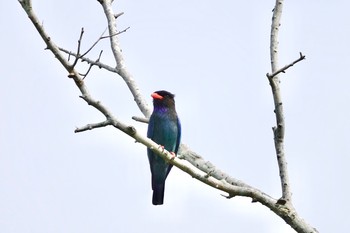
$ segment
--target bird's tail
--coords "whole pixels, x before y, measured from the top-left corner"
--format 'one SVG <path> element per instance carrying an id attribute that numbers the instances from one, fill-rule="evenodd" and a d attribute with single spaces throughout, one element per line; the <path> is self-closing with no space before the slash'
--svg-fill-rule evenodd
<path id="1" fill-rule="evenodd" d="M 164 194 L 165 183 L 161 184 L 157 184 L 153 185 L 153 194 L 152 201 L 153 205 L 161 205 L 163 204 Z"/>

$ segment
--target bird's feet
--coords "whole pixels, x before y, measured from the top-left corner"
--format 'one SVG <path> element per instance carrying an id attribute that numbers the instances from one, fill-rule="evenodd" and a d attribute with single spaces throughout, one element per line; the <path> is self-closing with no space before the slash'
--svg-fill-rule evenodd
<path id="1" fill-rule="evenodd" d="M 171 156 L 170 160 L 174 160 L 176 156 L 177 155 L 173 152 L 170 152 Z"/>
<path id="2" fill-rule="evenodd" d="M 159 145 L 158 149 L 160 149 L 161 147 L 163 153 L 164 151 L 164 146 L 160 145 Z"/>
<path id="3" fill-rule="evenodd" d="M 172 155 L 171 156 L 170 160 L 174 160 L 176 156 L 177 155 L 173 152 L 168 152 Z M 159 145 L 158 149 L 160 149 L 161 147 L 162 151 L 163 153 L 165 149 L 164 146 L 160 145 Z"/>

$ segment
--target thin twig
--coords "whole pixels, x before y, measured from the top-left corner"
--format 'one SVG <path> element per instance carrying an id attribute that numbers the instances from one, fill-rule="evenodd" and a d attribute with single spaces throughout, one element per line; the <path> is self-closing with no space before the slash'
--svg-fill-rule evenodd
<path id="1" fill-rule="evenodd" d="M 121 12 L 114 15 L 114 16 L 116 19 L 124 14 L 124 12 Z"/>
<path id="2" fill-rule="evenodd" d="M 77 127 L 74 132 L 76 133 L 83 132 L 88 130 L 92 130 L 92 129 L 104 127 L 110 125 L 112 125 L 112 122 L 109 120 L 107 120 L 102 122 L 96 123 L 94 123 L 88 124 L 82 127 Z"/>
<path id="3" fill-rule="evenodd" d="M 148 123 L 149 121 L 149 119 L 144 117 L 133 116 L 132 119 L 136 121 L 144 123 Z"/>
<path id="4" fill-rule="evenodd" d="M 102 38 L 105 33 L 107 29 L 108 28 L 106 28 L 101 35 L 93 44 L 86 52 L 79 57 L 79 58 L 83 57 L 89 53 L 98 43 Z"/>
<path id="5" fill-rule="evenodd" d="M 110 38 L 111 36 L 115 36 L 116 35 L 112 35 L 104 36 L 104 35 L 107 30 L 107 28 L 106 28 L 101 35 L 93 44 L 85 53 L 80 56 L 83 57 L 89 53 L 98 43 L 99 41 L 103 39 Z M 116 34 L 117 35 L 121 34 L 127 31 L 130 27 L 127 27 L 127 28 L 121 31 Z"/>
<path id="6" fill-rule="evenodd" d="M 82 78 L 85 79 L 94 65 L 95 64 L 91 63 L 86 73 L 84 74 L 80 74 L 84 77 Z M 95 62 L 95 63 L 100 61 L 100 60 L 103 50 L 101 50 L 98 58 Z"/>
<path id="7" fill-rule="evenodd" d="M 114 73 L 118 73 L 118 72 L 117 68 L 112 67 L 107 65 L 108 64 L 101 63 L 99 60 L 98 62 L 88 58 L 84 57 L 80 57 L 81 61 L 86 62 L 89 64 L 92 64 L 99 67 L 100 68 L 102 68 Z M 65 53 L 75 57 L 78 55 L 70 51 L 63 48 L 59 47 L 59 50 Z"/>
<path id="8" fill-rule="evenodd" d="M 305 55 L 303 55 L 300 51 L 299 56 L 300 57 L 291 63 L 279 69 L 273 73 L 271 74 L 267 73 L 266 76 L 270 79 L 279 74 L 280 73 L 285 73 L 286 70 L 294 65 L 299 62 L 305 59 L 306 58 Z"/>
<path id="9" fill-rule="evenodd" d="M 119 35 L 126 32 L 129 28 L 130 30 L 130 26 L 121 31 L 119 31 L 115 34 L 101 37 L 101 39 L 104 39 Z"/>
<path id="10" fill-rule="evenodd" d="M 113 68 L 104 64 L 100 63 L 100 58 L 95 61 L 90 60 L 89 58 L 85 58 L 86 55 L 98 44 L 100 40 L 112 37 L 118 35 L 127 31 L 130 27 L 127 27 L 127 28 L 121 31 L 114 35 L 103 36 L 108 28 L 105 29 L 101 35 L 92 45 L 86 52 L 80 55 L 80 51 L 82 36 L 84 32 L 84 31 L 83 27 L 82 29 L 79 40 L 78 41 L 78 46 L 77 53 L 74 53 L 63 48 L 58 48 L 62 51 L 68 54 L 68 62 L 70 57 L 70 56 L 74 56 L 75 60 L 72 66 L 75 67 L 75 64 L 76 66 L 78 60 L 80 59 L 89 63 L 91 65 L 90 66 L 87 72 L 84 76 L 84 77 L 88 74 L 91 69 L 93 65 L 99 66 L 100 68 L 104 68 L 108 70 L 116 73 L 118 72 L 117 68 Z M 100 55 L 100 57 L 102 52 L 101 50 Z"/>
<path id="11" fill-rule="evenodd" d="M 76 65 L 78 61 L 80 56 L 80 52 L 82 39 L 84 32 L 84 28 L 82 28 L 81 31 L 80 36 L 78 41 L 77 52 L 76 54 L 78 55 L 76 56 L 74 61 L 72 65 L 72 67 L 73 69 Z"/>

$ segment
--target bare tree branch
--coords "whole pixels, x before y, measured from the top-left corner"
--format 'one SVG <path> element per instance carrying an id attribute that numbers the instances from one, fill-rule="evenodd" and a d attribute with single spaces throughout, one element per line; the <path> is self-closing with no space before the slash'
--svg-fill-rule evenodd
<path id="1" fill-rule="evenodd" d="M 132 94 L 137 105 L 147 119 L 151 115 L 151 111 L 146 101 L 132 76 L 126 68 L 125 62 L 119 45 L 119 41 L 117 36 L 111 36 L 110 39 L 111 45 L 111 49 L 113 53 L 115 60 L 116 60 L 118 73 L 124 80 Z M 116 18 L 112 8 L 112 0 L 99 0 L 102 6 L 107 19 L 108 25 L 109 35 L 116 35 L 118 34 Z"/>
<path id="2" fill-rule="evenodd" d="M 88 130 L 92 130 L 92 129 L 104 127 L 110 125 L 112 125 L 112 122 L 109 120 L 107 120 L 102 122 L 96 123 L 88 124 L 82 127 L 77 127 L 74 132 L 76 133 L 83 132 Z"/>
<path id="3" fill-rule="evenodd" d="M 94 64 L 91 63 L 86 73 L 85 74 L 81 74 L 83 77 L 84 80 L 86 76 L 87 76 L 94 65 Z M 95 63 L 100 61 L 103 51 L 104 50 L 101 50 L 98 58 L 95 62 Z"/>
<path id="4" fill-rule="evenodd" d="M 130 30 L 130 27 L 126 27 L 128 28 L 123 29 L 125 30 L 119 31 L 115 34 L 101 37 L 101 39 L 109 38 L 115 36 L 119 35 L 126 32 L 129 28 Z"/>
<path id="5" fill-rule="evenodd" d="M 278 69 L 278 36 L 283 5 L 283 0 L 276 0 L 272 19 L 270 43 L 271 71 L 272 70 L 271 75 L 267 75 L 272 91 L 275 106 L 276 126 L 273 127 L 274 139 L 275 147 L 277 158 L 282 191 L 282 197 L 278 200 L 277 204 L 284 206 L 286 212 L 293 213 L 294 222 L 288 218 L 282 217 L 290 226 L 298 232 L 307 233 L 318 232 L 317 230 L 306 223 L 304 219 L 300 218 L 292 204 L 292 196 L 288 174 L 287 163 L 284 148 L 284 143 L 285 125 L 283 108 L 280 87 L 280 82 L 278 74 L 285 71 L 287 69 L 305 58 L 301 53 L 299 59 L 280 69 Z"/>
<path id="6" fill-rule="evenodd" d="M 279 69 L 273 73 L 271 74 L 267 73 L 266 76 L 270 79 L 279 74 L 280 73 L 285 73 L 286 70 L 294 65 L 299 62 L 305 59 L 305 55 L 303 55 L 300 51 L 299 56 L 300 57 L 291 63 Z"/>
<path id="7" fill-rule="evenodd" d="M 268 79 L 271 85 L 275 108 L 276 125 L 273 129 L 275 146 L 280 174 L 281 183 L 282 191 L 281 203 L 291 202 L 291 194 L 288 174 L 287 165 L 286 159 L 284 151 L 284 140 L 285 126 L 283 110 L 282 100 L 279 83 L 280 83 L 279 77 L 276 75 Z M 271 29 L 270 47 L 271 65 L 272 73 L 276 73 L 278 66 L 278 34 L 280 25 L 280 21 L 282 13 L 283 4 L 283 0 L 276 0 L 276 2 L 273 13 Z"/>
<path id="8" fill-rule="evenodd" d="M 80 52 L 82 39 L 84 32 L 84 28 L 82 28 L 81 31 L 80 36 L 78 41 L 77 52 L 77 56 L 76 56 L 74 61 L 72 65 L 72 67 L 73 69 L 76 65 L 78 61 L 80 56 Z"/>
<path id="9" fill-rule="evenodd" d="M 81 61 L 86 62 L 89 64 L 91 64 L 99 67 L 100 68 L 106 69 L 108 71 L 115 73 L 116 73 L 119 71 L 115 68 L 110 66 L 99 61 L 95 61 L 91 59 L 84 57 L 80 57 Z M 71 55 L 75 57 L 77 57 L 77 54 L 63 48 L 59 47 L 59 50 L 67 54 Z"/>
<path id="10" fill-rule="evenodd" d="M 105 36 L 104 35 L 107 29 L 108 28 L 106 28 L 101 35 L 92 45 L 85 53 L 79 56 L 79 58 L 81 58 L 85 56 L 98 44 L 100 40 L 104 39 L 109 38 L 112 36 L 120 35 L 120 34 L 124 33 L 129 29 L 131 28 L 129 27 L 128 27 L 123 30 L 116 33 L 118 34 Z M 79 54 L 78 52 L 77 54 Z"/>
<path id="11" fill-rule="evenodd" d="M 132 119 L 139 122 L 146 123 L 148 124 L 149 120 L 150 119 L 142 117 L 134 116 L 133 115 Z"/>
<path id="12" fill-rule="evenodd" d="M 106 28 L 101 35 L 92 45 L 85 53 L 78 57 L 80 58 L 84 57 L 97 45 L 102 38 L 105 33 L 107 29 L 108 28 Z M 79 55 L 79 53 L 76 54 Z"/>
<path id="13" fill-rule="evenodd" d="M 124 14 L 124 12 L 121 12 L 114 15 L 114 16 L 116 19 Z"/>

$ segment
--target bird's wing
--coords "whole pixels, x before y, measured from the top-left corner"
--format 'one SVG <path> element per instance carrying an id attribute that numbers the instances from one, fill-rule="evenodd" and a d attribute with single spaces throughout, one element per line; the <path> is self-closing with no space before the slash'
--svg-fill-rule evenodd
<path id="1" fill-rule="evenodd" d="M 181 124 L 179 118 L 177 118 L 177 131 L 178 131 L 177 135 L 177 139 L 175 149 L 174 153 L 175 152 L 177 154 L 181 139 Z"/>
<path id="2" fill-rule="evenodd" d="M 151 116 L 149 119 L 149 121 L 147 133 L 147 137 L 153 140 L 154 130 L 154 117 Z M 152 166 L 154 158 L 154 152 L 149 148 L 147 148 L 147 153 L 150 164 L 151 172 L 153 175 L 153 166 Z"/>
<path id="3" fill-rule="evenodd" d="M 147 134 L 147 137 L 152 139 L 154 131 L 154 117 L 151 116 L 149 119 Z"/>

